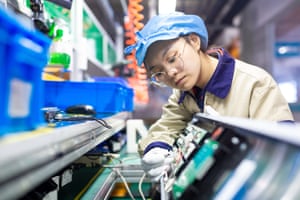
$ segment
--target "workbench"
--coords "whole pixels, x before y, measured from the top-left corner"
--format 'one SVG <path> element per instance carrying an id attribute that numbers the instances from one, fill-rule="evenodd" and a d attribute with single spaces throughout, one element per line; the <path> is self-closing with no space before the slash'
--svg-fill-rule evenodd
<path id="1" fill-rule="evenodd" d="M 48 127 L 43 127 L 34 131 L 10 134 L 1 138 L 0 143 L 0 189 L 1 199 L 18 199 L 58 172 L 105 140 L 126 127 L 126 119 L 130 118 L 130 113 L 125 112 L 121 112 L 109 117 L 103 118 L 112 128 L 108 129 L 103 126 L 99 123 L 95 121 L 87 121 L 54 128 Z"/>

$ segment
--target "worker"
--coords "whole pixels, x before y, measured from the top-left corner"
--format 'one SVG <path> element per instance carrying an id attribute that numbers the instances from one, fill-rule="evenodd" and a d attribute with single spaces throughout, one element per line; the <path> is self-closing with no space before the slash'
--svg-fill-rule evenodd
<path id="1" fill-rule="evenodd" d="M 146 173 L 154 180 L 158 180 L 161 175 L 170 168 L 170 164 L 173 160 L 172 146 L 179 135 L 191 120 L 194 114 L 200 112 L 216 115 L 274 121 L 294 121 L 293 116 L 287 102 L 280 91 L 279 87 L 270 74 L 261 68 L 233 58 L 223 48 L 207 49 L 208 43 L 208 35 L 206 27 L 202 19 L 195 15 L 190 15 L 179 12 L 170 14 L 158 15 L 151 18 L 140 32 L 136 32 L 137 40 L 135 44 L 124 49 L 126 54 L 135 50 L 137 62 L 139 66 L 145 65 L 150 82 L 158 86 L 168 86 L 174 89 L 167 102 L 163 107 L 162 116 L 150 127 L 148 135 L 140 140 L 138 144 L 140 153 L 142 157 L 142 164 Z"/>

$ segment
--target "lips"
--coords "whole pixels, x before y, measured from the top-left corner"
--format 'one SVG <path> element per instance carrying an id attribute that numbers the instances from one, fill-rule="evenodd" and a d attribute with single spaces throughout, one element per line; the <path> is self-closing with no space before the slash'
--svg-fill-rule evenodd
<path id="1" fill-rule="evenodd" d="M 180 85 L 183 81 L 183 80 L 185 77 L 186 76 L 183 77 L 177 81 L 175 82 L 176 86 Z"/>

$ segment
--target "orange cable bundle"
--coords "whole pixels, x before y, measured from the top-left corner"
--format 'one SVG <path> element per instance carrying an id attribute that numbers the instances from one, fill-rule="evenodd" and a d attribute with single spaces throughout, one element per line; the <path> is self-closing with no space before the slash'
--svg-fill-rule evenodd
<path id="1" fill-rule="evenodd" d="M 137 62 L 135 58 L 135 51 L 133 51 L 133 52 L 125 57 L 129 61 L 128 68 L 133 70 L 134 72 L 134 76 L 129 78 L 128 79 L 129 84 L 132 86 L 135 92 L 135 102 L 138 103 L 145 104 L 149 102 L 148 88 L 148 84 L 146 70 L 143 66 L 137 66 Z M 144 19 L 144 15 L 143 15 L 139 12 L 143 11 L 144 7 L 145 6 L 141 5 L 142 0 L 129 0 L 128 9 L 128 17 L 126 17 L 124 22 L 125 32 L 125 45 L 129 46 L 135 44 L 136 40 L 135 32 L 141 30 L 144 26 L 144 24 L 140 22 Z"/>

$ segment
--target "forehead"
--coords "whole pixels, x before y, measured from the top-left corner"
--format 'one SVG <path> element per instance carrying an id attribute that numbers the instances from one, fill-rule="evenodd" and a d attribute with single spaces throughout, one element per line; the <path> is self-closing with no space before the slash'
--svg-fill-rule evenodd
<path id="1" fill-rule="evenodd" d="M 147 52 L 145 58 L 145 64 L 149 66 L 149 64 L 158 59 L 162 59 L 163 54 L 174 44 L 177 39 L 172 39 L 174 40 L 163 40 L 157 41 L 152 44 L 148 47 Z"/>

